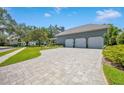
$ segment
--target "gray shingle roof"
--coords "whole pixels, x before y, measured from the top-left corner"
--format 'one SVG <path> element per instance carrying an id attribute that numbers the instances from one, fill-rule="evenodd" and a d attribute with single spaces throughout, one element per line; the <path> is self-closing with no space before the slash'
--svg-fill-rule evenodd
<path id="1" fill-rule="evenodd" d="M 88 25 L 84 25 L 77 27 L 66 30 L 65 31 L 58 34 L 55 36 L 61 36 L 73 34 L 78 33 L 91 31 L 100 30 L 109 28 L 109 25 L 97 24 L 86 24 Z"/>

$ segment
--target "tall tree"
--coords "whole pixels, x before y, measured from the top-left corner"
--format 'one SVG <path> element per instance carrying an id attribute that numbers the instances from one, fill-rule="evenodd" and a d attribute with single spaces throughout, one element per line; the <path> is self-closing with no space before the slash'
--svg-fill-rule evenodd
<path id="1" fill-rule="evenodd" d="M 0 33 L 0 46 L 1 46 L 5 45 L 7 36 Z"/>
<path id="2" fill-rule="evenodd" d="M 60 32 L 64 31 L 64 27 L 56 25 L 54 26 L 50 25 L 48 28 L 49 33 L 48 37 L 50 38 L 54 38 L 56 34 L 60 33 Z"/>
<path id="3" fill-rule="evenodd" d="M 117 36 L 117 44 L 124 44 L 124 30 L 122 33 Z"/>
<path id="4" fill-rule="evenodd" d="M 16 30 L 16 26 L 17 24 L 15 20 L 13 19 L 12 18 L 5 9 L 1 8 L 0 9 L 0 25 L 4 25 L 6 28 L 6 32 L 10 34 L 14 31 Z"/>
<path id="5" fill-rule="evenodd" d="M 121 29 L 120 29 L 117 27 L 111 24 L 108 26 L 110 26 L 107 32 L 108 33 L 105 33 L 104 37 L 105 41 L 104 39 L 105 43 L 105 45 L 116 45 L 117 44 L 116 40 L 117 36 L 119 33 L 120 31 L 121 33 Z"/>
<path id="6" fill-rule="evenodd" d="M 39 47 L 41 44 L 41 42 L 45 42 L 46 41 L 47 43 L 48 38 L 47 29 L 45 28 L 39 28 L 31 32 L 31 35 L 32 41 L 38 41 Z"/>

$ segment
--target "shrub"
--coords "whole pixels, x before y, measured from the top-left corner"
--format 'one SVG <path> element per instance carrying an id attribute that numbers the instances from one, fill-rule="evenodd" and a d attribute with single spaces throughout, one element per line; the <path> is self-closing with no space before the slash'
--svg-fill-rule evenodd
<path id="1" fill-rule="evenodd" d="M 103 52 L 104 57 L 113 62 L 114 63 L 120 63 L 123 67 L 124 65 L 124 45 L 116 45 L 114 46 L 109 46 L 104 49 Z"/>
<path id="2" fill-rule="evenodd" d="M 124 44 L 124 32 L 119 35 L 118 36 L 116 42 L 117 40 L 117 44 Z"/>

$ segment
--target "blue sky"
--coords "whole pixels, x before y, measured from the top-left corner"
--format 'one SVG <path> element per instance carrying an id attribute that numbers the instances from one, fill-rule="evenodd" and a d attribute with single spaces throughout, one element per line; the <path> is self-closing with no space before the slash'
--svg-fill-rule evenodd
<path id="1" fill-rule="evenodd" d="M 121 27 L 119 28 L 124 28 L 124 8 L 116 7 L 83 7 L 70 7 L 72 8 L 66 7 L 43 7 L 39 8 L 25 7 L 12 7 L 10 8 L 6 8 L 9 13 L 12 17 L 13 18 L 19 23 L 26 23 L 28 25 L 34 25 L 40 27 L 44 26 L 47 27 L 51 24 L 54 25 L 56 24 L 60 26 L 64 26 L 66 29 L 77 26 L 92 23 L 97 23 L 95 24 L 101 23 L 99 24 L 106 23 L 111 23 L 115 25 Z"/>

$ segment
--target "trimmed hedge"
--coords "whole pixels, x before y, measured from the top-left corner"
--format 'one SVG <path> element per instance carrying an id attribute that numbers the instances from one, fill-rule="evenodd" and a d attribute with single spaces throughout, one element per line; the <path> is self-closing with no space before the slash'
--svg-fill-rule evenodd
<path id="1" fill-rule="evenodd" d="M 124 65 L 124 45 L 117 45 L 113 46 L 109 46 L 104 49 L 103 52 L 104 57 L 114 63 L 120 63 L 123 67 Z"/>

